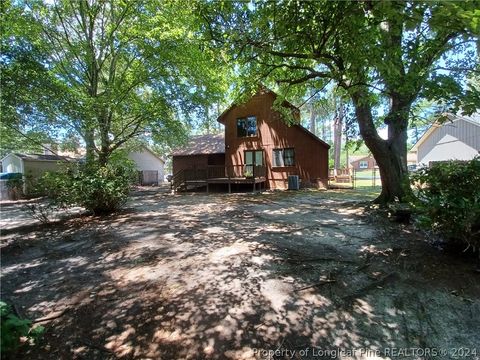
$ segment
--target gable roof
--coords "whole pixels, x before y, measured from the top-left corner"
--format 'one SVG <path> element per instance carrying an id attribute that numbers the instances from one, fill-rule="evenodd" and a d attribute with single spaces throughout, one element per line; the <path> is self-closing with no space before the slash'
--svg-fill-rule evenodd
<path id="1" fill-rule="evenodd" d="M 269 94 L 273 95 L 275 98 L 279 95 L 263 85 L 259 85 L 259 89 L 257 92 L 254 96 L 258 95 Z M 241 105 L 234 102 L 230 105 L 230 106 L 221 113 L 217 119 L 217 121 L 223 124 L 223 120 L 226 115 L 234 108 L 237 106 Z M 282 103 L 282 106 L 291 108 L 296 112 L 300 112 L 299 108 L 294 105 L 285 99 Z"/>
<path id="2" fill-rule="evenodd" d="M 330 148 L 330 145 L 311 132 L 300 124 L 294 124 L 290 126 L 296 127 L 319 142 L 328 149 Z M 234 108 L 240 105 L 234 102 L 225 110 L 221 113 L 217 119 L 218 122 L 224 124 L 224 119 L 229 112 Z M 271 94 L 276 98 L 278 95 L 273 91 L 262 85 L 261 84 L 260 88 L 255 95 Z M 295 113 L 300 113 L 300 109 L 285 99 L 282 103 L 282 106 L 291 108 Z"/>
<path id="3" fill-rule="evenodd" d="M 427 140 L 430 135 L 437 129 L 445 125 L 449 122 L 452 123 L 461 120 L 465 121 L 480 127 L 480 114 L 478 113 L 474 114 L 470 117 L 466 117 L 450 113 L 446 113 L 445 115 L 449 121 L 442 123 L 436 121 L 431 125 L 414 145 L 410 151 L 417 152 L 420 145 Z"/>
<path id="4" fill-rule="evenodd" d="M 186 145 L 179 149 L 174 150 L 172 153 L 173 156 L 198 155 L 213 154 L 221 154 L 225 153 L 225 140 L 223 134 L 209 134 L 207 135 L 200 135 L 191 137 L 190 141 Z"/>
<path id="5" fill-rule="evenodd" d="M 165 163 L 165 159 L 163 158 L 155 152 L 149 147 L 146 145 L 142 145 L 141 149 L 142 149 L 148 152 L 158 159 L 162 162 Z M 131 151 L 134 152 L 136 151 Z"/>
<path id="6" fill-rule="evenodd" d="M 322 144 L 322 145 L 328 149 L 331 147 L 330 145 L 321 139 L 317 136 L 301 125 L 299 124 L 294 124 L 293 126 L 301 129 L 303 132 L 311 137 Z"/>
<path id="7" fill-rule="evenodd" d="M 23 160 L 30 161 L 51 161 L 55 162 L 60 161 L 76 161 L 77 159 L 65 156 L 54 155 L 36 154 L 14 153 L 11 154 L 14 155 Z"/>
<path id="8" fill-rule="evenodd" d="M 348 163 L 350 164 L 354 162 L 362 160 L 368 158 L 373 158 L 373 156 L 371 155 L 349 155 L 348 159 Z"/>

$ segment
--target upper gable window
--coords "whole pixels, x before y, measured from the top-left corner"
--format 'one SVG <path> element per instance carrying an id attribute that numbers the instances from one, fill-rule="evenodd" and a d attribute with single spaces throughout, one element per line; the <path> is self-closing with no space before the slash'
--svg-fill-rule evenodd
<path id="1" fill-rule="evenodd" d="M 257 134 L 257 120 L 255 116 L 247 116 L 249 117 L 242 118 L 238 118 L 237 121 L 237 137 L 249 137 L 256 136 Z"/>

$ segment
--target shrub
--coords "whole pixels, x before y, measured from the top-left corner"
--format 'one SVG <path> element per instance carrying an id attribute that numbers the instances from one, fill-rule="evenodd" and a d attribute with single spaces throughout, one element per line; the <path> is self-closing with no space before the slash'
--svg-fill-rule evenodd
<path id="1" fill-rule="evenodd" d="M 417 216 L 417 223 L 423 228 L 429 229 L 442 236 L 448 241 L 464 243 L 466 247 L 473 247 L 474 251 L 479 249 L 480 239 L 480 156 L 470 161 L 457 161 L 438 163 L 429 168 L 421 169 L 411 176 L 414 197 L 412 203 Z"/>
<path id="2" fill-rule="evenodd" d="M 120 166 L 115 164 L 97 168 L 92 171 L 85 171 L 78 174 L 73 183 L 73 192 L 75 193 L 76 203 L 97 214 L 105 214 L 113 212 L 119 209 L 126 203 L 132 181 L 132 173 L 133 169 L 128 166 Z"/>
<path id="3" fill-rule="evenodd" d="M 69 164 L 62 167 L 58 172 L 47 172 L 35 183 L 34 192 L 36 196 L 45 196 L 50 200 L 49 207 L 54 206 L 58 208 L 67 208 L 75 204 L 75 195 L 72 193 L 74 180 L 78 175 L 81 170 L 78 164 Z"/>
<path id="4" fill-rule="evenodd" d="M 104 166 L 94 166 L 88 167 L 82 164 L 72 164 L 58 172 L 51 173 L 47 173 L 42 177 L 38 183 L 37 191 L 46 194 L 49 200 L 49 206 L 53 206 L 58 209 L 63 209 L 74 206 L 81 206 L 91 211 L 95 214 L 107 214 L 115 211 L 122 207 L 127 201 L 130 188 L 136 173 L 132 162 L 124 159 L 116 159 L 110 163 Z"/>
<path id="5" fill-rule="evenodd" d="M 25 204 L 22 208 L 22 210 L 27 211 L 34 219 L 39 220 L 42 224 L 46 224 L 50 223 L 51 217 L 54 213 L 54 212 L 58 211 L 58 207 L 52 203 L 48 202 L 49 203 L 43 203 Z"/>
<path id="6" fill-rule="evenodd" d="M 9 354 L 15 351 L 20 346 L 20 338 L 24 337 L 33 342 L 37 341 L 44 331 L 44 327 L 41 326 L 31 327 L 31 320 L 21 319 L 12 312 L 12 307 L 0 300 L 0 320 L 1 324 L 0 326 L 1 330 L 0 339 L 0 350 L 2 354 Z"/>

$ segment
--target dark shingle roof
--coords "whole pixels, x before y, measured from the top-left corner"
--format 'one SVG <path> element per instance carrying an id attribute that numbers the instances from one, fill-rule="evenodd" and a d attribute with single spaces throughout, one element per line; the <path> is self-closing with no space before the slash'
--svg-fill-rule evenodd
<path id="1" fill-rule="evenodd" d="M 24 160 L 31 161 L 73 161 L 76 159 L 65 156 L 53 155 L 35 154 L 31 154 L 15 153 L 15 155 Z"/>
<path id="2" fill-rule="evenodd" d="M 176 150 L 172 152 L 172 156 L 198 155 L 207 154 L 218 154 L 225 153 L 225 142 L 223 134 L 217 134 L 213 135 L 212 134 L 206 135 L 193 136 L 187 144 L 183 147 Z"/>

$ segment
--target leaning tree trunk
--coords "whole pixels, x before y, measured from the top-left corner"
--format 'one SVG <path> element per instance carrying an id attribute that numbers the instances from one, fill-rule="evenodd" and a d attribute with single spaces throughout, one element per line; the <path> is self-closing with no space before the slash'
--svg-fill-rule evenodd
<path id="1" fill-rule="evenodd" d="M 384 204 L 396 201 L 404 201 L 409 188 L 405 186 L 405 181 L 408 176 L 406 156 L 407 158 L 407 138 L 408 116 L 409 104 L 402 104 L 394 100 L 392 106 L 390 113 L 387 115 L 386 122 L 388 126 L 388 139 L 384 140 L 379 136 L 374 124 L 370 106 L 362 99 L 366 98 L 357 93 L 352 95 L 352 99 L 355 106 L 356 115 L 360 130 L 361 135 L 376 161 L 379 168 L 382 184 L 382 190 L 380 195 L 374 202 Z"/>
<path id="2" fill-rule="evenodd" d="M 376 140 L 365 141 L 376 161 L 379 169 L 382 185 L 382 190 L 379 196 L 375 201 L 376 203 L 385 204 L 391 202 L 404 200 L 406 194 L 405 181 L 408 174 L 406 168 L 406 151 L 402 151 L 402 139 L 403 135 L 399 134 L 399 136 L 394 139 L 385 140 L 381 139 L 381 143 Z"/>

